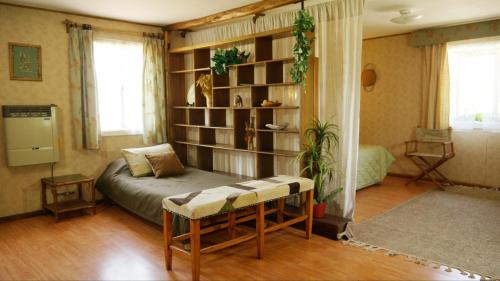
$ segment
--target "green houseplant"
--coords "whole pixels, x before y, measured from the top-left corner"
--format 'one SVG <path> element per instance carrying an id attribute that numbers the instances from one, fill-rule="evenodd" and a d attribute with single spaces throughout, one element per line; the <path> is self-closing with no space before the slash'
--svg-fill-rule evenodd
<path id="1" fill-rule="evenodd" d="M 300 10 L 296 19 L 293 26 L 293 31 L 292 33 L 296 40 L 293 50 L 295 61 L 291 69 L 290 70 L 290 74 L 293 82 L 296 84 L 304 83 L 306 74 L 308 69 L 309 60 L 311 53 L 311 46 L 314 40 L 314 38 L 311 39 L 307 37 L 307 32 L 314 32 L 315 28 L 314 19 L 307 11 L 302 9 Z"/>
<path id="2" fill-rule="evenodd" d="M 342 191 L 342 187 L 327 191 L 327 183 L 332 180 L 335 172 L 333 167 L 334 157 L 332 150 L 337 147 L 339 138 L 337 133 L 338 127 L 327 121 L 322 123 L 319 119 L 314 119 L 311 127 L 306 130 L 304 134 L 305 140 L 305 144 L 303 150 L 297 155 L 297 160 L 304 165 L 301 172 L 314 181 L 314 209 L 313 213 L 315 218 L 320 218 L 324 217 L 327 205 L 331 202 L 335 195 Z"/>
<path id="3" fill-rule="evenodd" d="M 227 50 L 219 49 L 216 50 L 214 55 L 212 58 L 214 65 L 211 69 L 218 75 L 223 75 L 227 73 L 229 64 L 230 65 L 244 63 L 250 55 L 250 53 L 245 51 L 239 51 L 240 50 L 236 47 Z"/>

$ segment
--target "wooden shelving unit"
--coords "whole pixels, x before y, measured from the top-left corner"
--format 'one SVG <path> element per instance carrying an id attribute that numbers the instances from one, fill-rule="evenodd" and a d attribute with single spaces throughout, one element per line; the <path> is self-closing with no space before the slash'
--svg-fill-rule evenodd
<path id="1" fill-rule="evenodd" d="M 169 137 L 183 163 L 187 165 L 210 171 L 221 171 L 214 162 L 214 152 L 250 154 L 256 171 L 253 176 L 258 178 L 272 176 L 283 170 L 280 165 L 290 165 L 300 148 L 302 132 L 312 118 L 314 110 L 314 86 L 307 87 L 308 95 L 304 95 L 302 86 L 292 83 L 288 73 L 293 61 L 292 57 L 280 57 L 272 52 L 276 41 L 291 36 L 290 29 L 244 37 L 224 42 L 216 42 L 199 46 L 178 48 L 169 50 L 167 64 L 168 70 L 168 91 L 167 95 L 169 123 Z M 211 58 L 216 48 L 229 48 L 233 46 L 250 51 L 251 55 L 249 62 L 230 66 L 229 73 L 219 76 L 211 71 Z M 186 101 L 187 88 L 203 74 L 212 74 L 213 107 L 207 107 L 206 100 L 197 86 L 194 106 L 187 106 Z M 251 117 L 255 117 L 256 135 L 254 142 L 255 149 L 248 149 L 245 140 L 245 122 L 250 123 Z M 289 122 L 289 127 L 284 130 L 271 130 L 264 126 L 268 123 L 282 123 Z M 261 107 L 260 105 L 264 99 L 282 101 L 283 105 L 279 107 Z M 243 97 L 244 107 L 235 107 L 232 102 L 237 94 Z M 308 79 L 314 81 L 314 63 Z"/>

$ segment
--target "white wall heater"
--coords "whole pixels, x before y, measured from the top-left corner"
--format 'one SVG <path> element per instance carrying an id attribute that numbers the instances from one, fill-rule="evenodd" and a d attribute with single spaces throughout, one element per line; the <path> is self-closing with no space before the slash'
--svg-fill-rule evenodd
<path id="1" fill-rule="evenodd" d="M 4 105 L 2 109 L 6 144 L 7 166 L 19 166 L 48 163 L 56 163 L 59 159 L 59 153 L 57 121 L 57 109 L 56 105 Z"/>

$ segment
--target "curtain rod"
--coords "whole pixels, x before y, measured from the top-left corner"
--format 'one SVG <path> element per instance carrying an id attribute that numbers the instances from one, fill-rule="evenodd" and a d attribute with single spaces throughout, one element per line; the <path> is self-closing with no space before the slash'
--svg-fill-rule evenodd
<path id="1" fill-rule="evenodd" d="M 139 31 L 123 30 L 118 29 L 106 28 L 95 26 L 88 24 L 83 24 L 74 22 L 67 19 L 62 22 L 66 27 L 66 32 L 68 33 L 69 32 L 69 28 L 73 26 L 80 26 L 84 27 L 86 26 L 91 27 L 92 30 L 104 32 L 115 33 L 134 35 L 147 37 L 162 38 L 163 38 L 163 34 L 159 32 L 158 33 L 148 32 Z"/>

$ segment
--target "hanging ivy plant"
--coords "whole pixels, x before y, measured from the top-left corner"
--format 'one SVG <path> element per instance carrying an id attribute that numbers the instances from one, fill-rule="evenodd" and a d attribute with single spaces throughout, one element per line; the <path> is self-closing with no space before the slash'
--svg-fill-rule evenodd
<path id="1" fill-rule="evenodd" d="M 306 34 L 308 32 L 314 32 L 315 26 L 314 19 L 307 11 L 303 9 L 299 11 L 298 16 L 295 21 L 292 34 L 296 37 L 296 42 L 293 48 L 293 50 L 295 61 L 291 69 L 290 68 L 290 73 L 292 80 L 295 84 L 305 83 L 305 78 L 308 68 L 309 59 L 311 54 L 311 46 L 315 38 L 309 39 Z"/>
<path id="2" fill-rule="evenodd" d="M 239 51 L 239 49 L 235 47 L 227 50 L 217 49 L 212 59 L 214 63 L 212 70 L 218 75 L 222 75 L 227 73 L 229 65 L 242 63 L 246 61 L 250 54 L 249 52 L 243 51 Z"/>

